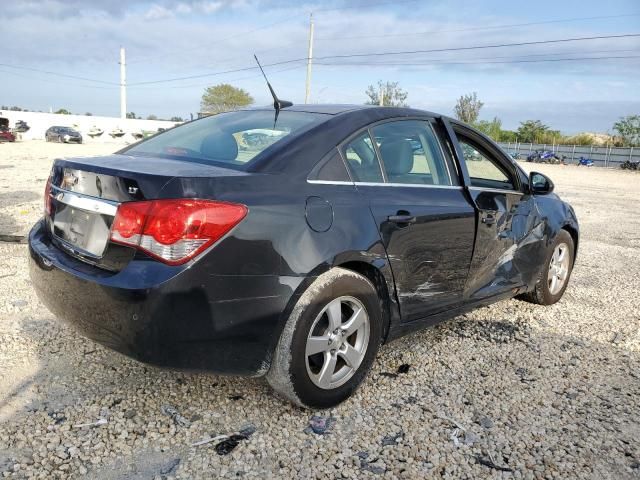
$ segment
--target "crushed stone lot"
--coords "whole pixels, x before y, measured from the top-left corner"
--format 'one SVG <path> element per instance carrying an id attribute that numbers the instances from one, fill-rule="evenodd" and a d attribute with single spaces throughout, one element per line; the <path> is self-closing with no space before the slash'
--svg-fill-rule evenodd
<path id="1" fill-rule="evenodd" d="M 0 240 L 0 477 L 19 478 L 175 479 L 208 478 L 415 478 L 640 479 L 640 211 L 637 207 L 640 173 L 561 165 L 535 165 L 535 169 L 552 177 L 558 193 L 574 205 L 582 228 L 578 259 L 564 299 L 548 308 L 513 299 L 466 314 L 432 329 L 403 338 L 382 348 L 367 380 L 352 398 L 333 410 L 305 411 L 273 395 L 263 380 L 174 372 L 147 366 L 107 350 L 60 324 L 36 299 L 27 274 L 27 245 Z M 113 145 L 61 145 L 34 141 L 0 145 L 0 234 L 24 235 L 42 212 L 42 192 L 54 157 L 108 153 L 119 148 Z"/>

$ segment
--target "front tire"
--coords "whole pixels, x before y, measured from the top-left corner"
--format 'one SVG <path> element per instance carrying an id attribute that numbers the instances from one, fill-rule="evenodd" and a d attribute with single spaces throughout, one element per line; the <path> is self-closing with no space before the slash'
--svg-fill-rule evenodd
<path id="1" fill-rule="evenodd" d="M 544 266 L 539 274 L 534 290 L 521 296 L 523 300 L 542 305 L 551 305 L 559 301 L 562 297 L 567 287 L 573 267 L 575 251 L 575 247 L 573 239 L 569 233 L 565 230 L 560 230 L 550 251 L 546 257 Z"/>
<path id="2" fill-rule="evenodd" d="M 294 403 L 304 407 L 324 409 L 337 405 L 352 395 L 366 376 L 376 356 L 382 338 L 382 318 L 376 289 L 368 279 L 358 273 L 342 268 L 334 268 L 317 278 L 299 299 L 287 321 L 277 346 L 271 366 L 266 378 L 273 389 Z"/>

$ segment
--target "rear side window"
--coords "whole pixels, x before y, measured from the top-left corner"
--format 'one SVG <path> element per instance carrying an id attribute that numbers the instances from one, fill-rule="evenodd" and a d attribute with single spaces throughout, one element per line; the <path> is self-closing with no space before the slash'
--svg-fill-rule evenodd
<path id="1" fill-rule="evenodd" d="M 387 176 L 388 182 L 392 183 L 453 186 L 454 178 L 444 157 L 436 136 L 429 122 L 418 120 L 405 120 L 383 123 L 372 128 L 372 132 L 379 150 L 383 165 Z"/>
<path id="2" fill-rule="evenodd" d="M 203 163 L 221 164 L 228 166 L 242 168 L 260 153 L 293 133 L 304 131 L 327 119 L 327 115 L 307 112 L 281 111 L 276 124 L 274 124 L 274 111 L 252 110 L 223 113 L 212 116 L 173 128 L 122 151 L 130 155 L 159 156 Z"/>
<path id="3" fill-rule="evenodd" d="M 360 182 L 383 182 L 382 174 L 377 156 L 368 131 L 365 131 L 352 140 L 344 146 L 343 153 L 354 180 Z"/>

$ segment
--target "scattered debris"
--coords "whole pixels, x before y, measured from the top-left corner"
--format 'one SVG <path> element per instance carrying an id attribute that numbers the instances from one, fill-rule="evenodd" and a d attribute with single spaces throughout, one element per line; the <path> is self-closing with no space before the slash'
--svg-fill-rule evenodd
<path id="1" fill-rule="evenodd" d="M 398 434 L 385 436 L 382 440 L 382 446 L 386 446 L 397 445 L 404 437 L 404 432 L 399 432 Z"/>
<path id="2" fill-rule="evenodd" d="M 179 413 L 176 408 L 170 405 L 163 405 L 161 408 L 162 413 L 168 416 L 170 416 L 177 425 L 187 428 L 190 427 L 191 423 L 190 421 Z"/>
<path id="3" fill-rule="evenodd" d="M 254 434 L 257 430 L 256 426 L 252 424 L 248 424 L 239 429 L 239 434 L 246 436 L 247 438 Z"/>
<path id="4" fill-rule="evenodd" d="M 386 377 L 395 378 L 399 375 L 398 374 L 390 372 L 381 372 L 380 375 Z"/>
<path id="5" fill-rule="evenodd" d="M 361 469 L 372 473 L 378 475 L 384 474 L 386 472 L 386 468 L 380 465 L 376 465 L 375 463 L 361 462 Z"/>
<path id="6" fill-rule="evenodd" d="M 160 473 L 163 475 L 168 475 L 173 473 L 179 464 L 180 464 L 181 460 L 180 458 L 176 458 L 170 462 L 162 468 L 161 467 Z"/>
<path id="7" fill-rule="evenodd" d="M 137 415 L 137 411 L 135 410 L 127 410 L 124 414 L 124 418 L 128 419 L 132 419 L 133 418 Z"/>
<path id="8" fill-rule="evenodd" d="M 219 436 L 210 437 L 206 437 L 203 439 L 199 441 L 192 443 L 191 446 L 199 446 L 203 445 L 217 441 L 223 440 L 228 438 L 228 435 L 217 435 Z"/>
<path id="9" fill-rule="evenodd" d="M 314 433 L 318 435 L 322 435 L 329 434 L 329 431 L 335 422 L 336 421 L 334 417 L 325 417 L 313 415 L 309 421 L 309 426 L 304 429 L 304 433 Z"/>
<path id="10" fill-rule="evenodd" d="M 218 455 L 227 455 L 236 448 L 240 441 L 244 440 L 248 438 L 243 435 L 235 434 L 237 435 L 232 435 L 215 446 L 215 449 Z"/>
<path id="11" fill-rule="evenodd" d="M 96 422 L 92 422 L 73 425 L 74 428 L 93 427 L 95 427 L 107 424 L 108 420 L 104 418 L 99 418 Z"/>
<path id="12" fill-rule="evenodd" d="M 192 443 L 191 446 L 199 446 L 215 442 L 222 441 L 220 444 L 216 445 L 216 450 L 221 455 L 228 453 L 236 446 L 239 439 L 240 440 L 247 439 L 257 431 L 257 428 L 252 424 L 247 424 L 239 429 L 238 431 L 228 435 L 219 435 L 211 437 L 207 437 L 199 441 Z M 230 443 L 225 445 L 224 447 L 220 447 L 221 444 L 228 440 L 232 440 L 236 442 L 236 445 L 230 447 Z M 221 454 L 218 450 L 218 446 L 222 450 L 230 448 L 227 452 Z"/>
<path id="13" fill-rule="evenodd" d="M 490 429 L 493 428 L 494 424 L 492 420 L 488 417 L 479 413 L 476 412 L 473 419 L 474 423 L 475 423 L 481 426 L 486 429 Z"/>
<path id="14" fill-rule="evenodd" d="M 233 394 L 235 395 L 230 395 L 228 398 L 233 401 L 236 401 L 244 399 L 244 396 L 239 394 Z"/>
<path id="15" fill-rule="evenodd" d="M 522 383 L 530 382 L 534 382 L 537 381 L 533 378 L 528 377 L 528 371 L 526 368 L 520 367 L 515 370 L 516 375 L 521 378 L 520 379 Z"/>
<path id="16" fill-rule="evenodd" d="M 476 454 L 476 459 L 480 464 L 499 471 L 509 472 L 513 472 L 513 469 L 505 466 L 501 466 L 497 465 L 493 459 L 489 453 L 488 458 Z"/>
<path id="17" fill-rule="evenodd" d="M 618 331 L 613 334 L 610 340 L 610 343 L 615 344 L 619 344 L 623 337 L 623 335 Z"/>
<path id="18" fill-rule="evenodd" d="M 410 365 L 408 364 L 403 364 L 398 367 L 397 372 L 400 374 L 404 374 L 408 373 L 410 369 Z"/>

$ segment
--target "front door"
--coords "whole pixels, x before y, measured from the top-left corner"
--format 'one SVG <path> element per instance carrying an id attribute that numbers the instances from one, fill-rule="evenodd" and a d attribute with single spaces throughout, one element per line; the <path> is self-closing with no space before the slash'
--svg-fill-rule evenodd
<path id="1" fill-rule="evenodd" d="M 393 272 L 402 321 L 413 321 L 458 305 L 462 302 L 465 283 L 470 266 L 475 232 L 475 209 L 463 192 L 453 160 L 443 152 L 431 120 L 396 120 L 377 124 L 363 132 L 345 145 L 343 151 L 358 190 L 367 197 Z"/>
<path id="2" fill-rule="evenodd" d="M 477 209 L 477 227 L 473 258 L 465 291 L 465 300 L 476 300 L 488 297 L 521 287 L 525 282 L 518 267 L 519 263 L 513 259 L 522 252 L 518 251 L 519 245 L 532 229 L 530 210 L 534 207 L 533 197 L 525 194 L 519 187 L 518 175 L 511 161 L 503 158 L 500 152 L 495 151 L 495 147 L 474 132 L 459 126 L 454 128 L 469 176 L 468 192 Z"/>

